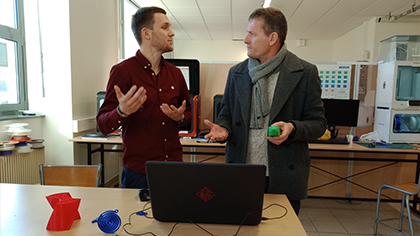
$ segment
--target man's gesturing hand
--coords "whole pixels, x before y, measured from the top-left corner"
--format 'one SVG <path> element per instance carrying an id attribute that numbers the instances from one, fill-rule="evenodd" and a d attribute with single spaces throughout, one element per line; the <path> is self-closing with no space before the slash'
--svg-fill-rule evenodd
<path id="1" fill-rule="evenodd" d="M 135 85 L 132 86 L 129 91 L 125 94 L 122 93 L 121 90 L 118 85 L 114 85 L 114 89 L 116 93 L 117 98 L 119 102 L 119 105 L 120 111 L 127 115 L 129 115 L 136 112 L 143 105 L 147 98 L 146 91 L 144 87 L 140 87 L 137 91 L 137 86 Z"/>
<path id="2" fill-rule="evenodd" d="M 184 112 L 186 109 L 186 100 L 184 100 L 179 108 L 177 108 L 173 105 L 169 106 L 168 104 L 164 103 L 162 103 L 162 105 L 160 107 L 163 113 L 167 115 L 168 117 L 177 122 L 182 121 L 184 118 Z"/>
<path id="3" fill-rule="evenodd" d="M 208 126 L 209 126 L 211 130 L 209 134 L 205 135 L 204 138 L 208 138 L 212 140 L 221 141 L 225 141 L 228 137 L 228 133 L 225 129 L 218 125 L 206 119 L 205 118 L 204 123 Z"/>

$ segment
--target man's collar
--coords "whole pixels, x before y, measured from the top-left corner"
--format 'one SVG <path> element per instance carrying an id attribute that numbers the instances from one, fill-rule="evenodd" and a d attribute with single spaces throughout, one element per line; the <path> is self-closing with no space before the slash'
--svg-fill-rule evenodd
<path id="1" fill-rule="evenodd" d="M 151 66 L 152 66 L 150 61 L 142 54 L 140 50 L 138 50 L 136 54 L 136 57 L 139 61 L 142 67 L 146 68 L 148 68 L 146 67 L 151 68 Z M 160 64 L 159 62 L 160 67 L 164 66 L 165 62 L 164 58 L 162 55 L 161 57 Z"/>

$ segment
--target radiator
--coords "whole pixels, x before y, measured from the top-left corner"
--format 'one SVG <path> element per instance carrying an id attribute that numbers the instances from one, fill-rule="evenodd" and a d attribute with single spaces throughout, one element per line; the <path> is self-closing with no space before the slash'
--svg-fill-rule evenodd
<path id="1" fill-rule="evenodd" d="M 43 147 L 38 149 L 31 149 L 34 151 L 27 153 L 19 153 L 14 151 L 12 155 L 8 156 L 0 156 L 0 183 L 6 183 L 29 184 L 40 184 L 39 163 L 45 163 L 45 151 Z"/>

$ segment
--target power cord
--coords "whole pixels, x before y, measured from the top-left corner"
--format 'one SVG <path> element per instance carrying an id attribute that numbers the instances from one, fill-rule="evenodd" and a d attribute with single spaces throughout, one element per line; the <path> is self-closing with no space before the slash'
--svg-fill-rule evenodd
<path id="1" fill-rule="evenodd" d="M 268 206 L 264 208 L 263 207 L 263 211 L 273 206 L 277 206 L 282 208 L 286 211 L 285 212 L 283 215 L 276 217 L 269 218 L 265 217 L 262 217 L 262 220 L 271 220 L 280 219 L 287 215 L 288 211 L 287 208 L 282 205 L 276 203 L 272 203 L 274 204 L 271 204 Z"/>
<path id="2" fill-rule="evenodd" d="M 196 163 L 201 163 L 211 160 L 220 156 L 221 155 L 217 155 L 210 157 L 206 159 L 204 159 Z"/>
<path id="3" fill-rule="evenodd" d="M 150 204 L 152 203 L 149 201 L 143 206 L 143 210 L 130 214 L 129 218 L 129 222 L 123 225 L 123 229 L 128 235 L 139 236 L 147 235 L 158 236 L 152 232 L 147 232 L 138 234 L 134 234 L 129 232 L 125 229 L 125 226 L 130 225 L 131 225 L 131 218 L 134 214 L 135 215 L 143 216 L 149 219 L 155 219 L 152 217 L 148 216 L 148 214 L 146 211 L 151 209 L 152 207 L 151 206 L 147 208 L 145 207 Z M 212 236 L 219 236 L 212 233 L 207 230 L 203 227 L 196 223 L 188 219 L 189 220 L 186 220 L 180 221 L 174 224 L 170 232 L 165 236 L 170 236 L 174 231 L 175 227 L 180 223 L 191 223 L 206 233 Z M 263 211 L 273 206 L 277 206 L 282 208 L 286 211 L 283 215 L 276 217 L 269 218 L 265 217 L 260 218 L 263 220 L 273 220 L 280 219 L 287 215 L 288 211 L 287 208 L 282 205 L 275 203 L 274 203 L 260 210 Z M 249 212 L 243 219 L 240 224 L 235 234 L 231 235 L 233 236 L 237 236 L 239 234 L 240 230 L 248 216 L 252 214 L 254 214 L 254 212 Z"/>
<path id="4" fill-rule="evenodd" d="M 138 234 L 134 234 L 127 231 L 125 228 L 127 225 L 131 225 L 131 218 L 134 214 L 135 215 L 143 216 L 149 219 L 155 219 L 152 217 L 148 216 L 148 214 L 146 211 L 151 209 L 151 206 L 147 208 L 145 207 L 151 203 L 149 200 L 143 207 L 142 211 L 134 212 L 129 216 L 128 223 L 124 224 L 122 227 L 122 228 L 127 234 L 135 236 L 140 236 L 147 235 L 158 236 L 152 232 L 147 232 Z"/>

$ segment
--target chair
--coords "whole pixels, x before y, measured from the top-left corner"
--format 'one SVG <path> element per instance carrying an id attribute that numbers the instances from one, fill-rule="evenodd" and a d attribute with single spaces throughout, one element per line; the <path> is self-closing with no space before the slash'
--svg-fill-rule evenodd
<path id="1" fill-rule="evenodd" d="M 403 218 L 408 218 L 411 234 L 411 236 L 414 236 L 412 221 L 419 223 L 418 221 L 412 220 L 410 209 L 409 200 L 410 196 L 418 196 L 420 189 L 420 173 L 418 178 L 417 183 L 411 183 L 395 184 L 391 185 L 385 184 L 380 187 L 378 193 L 375 222 L 374 229 L 374 235 L 378 234 L 377 233 L 377 228 L 379 224 L 386 227 L 400 234 L 408 236 L 408 235 L 402 232 L 402 222 Z M 382 189 L 388 189 L 386 188 L 395 190 L 400 192 L 403 194 L 402 198 L 398 230 L 384 223 L 379 221 L 378 216 L 379 218 L 379 210 L 381 194 Z M 404 216 L 404 206 L 407 210 L 407 217 Z"/>
<path id="2" fill-rule="evenodd" d="M 70 186 L 97 187 L 99 186 L 100 179 L 100 175 L 102 168 L 102 164 L 94 165 L 44 165 L 40 162 L 39 166 L 41 185 L 47 185 Z"/>

